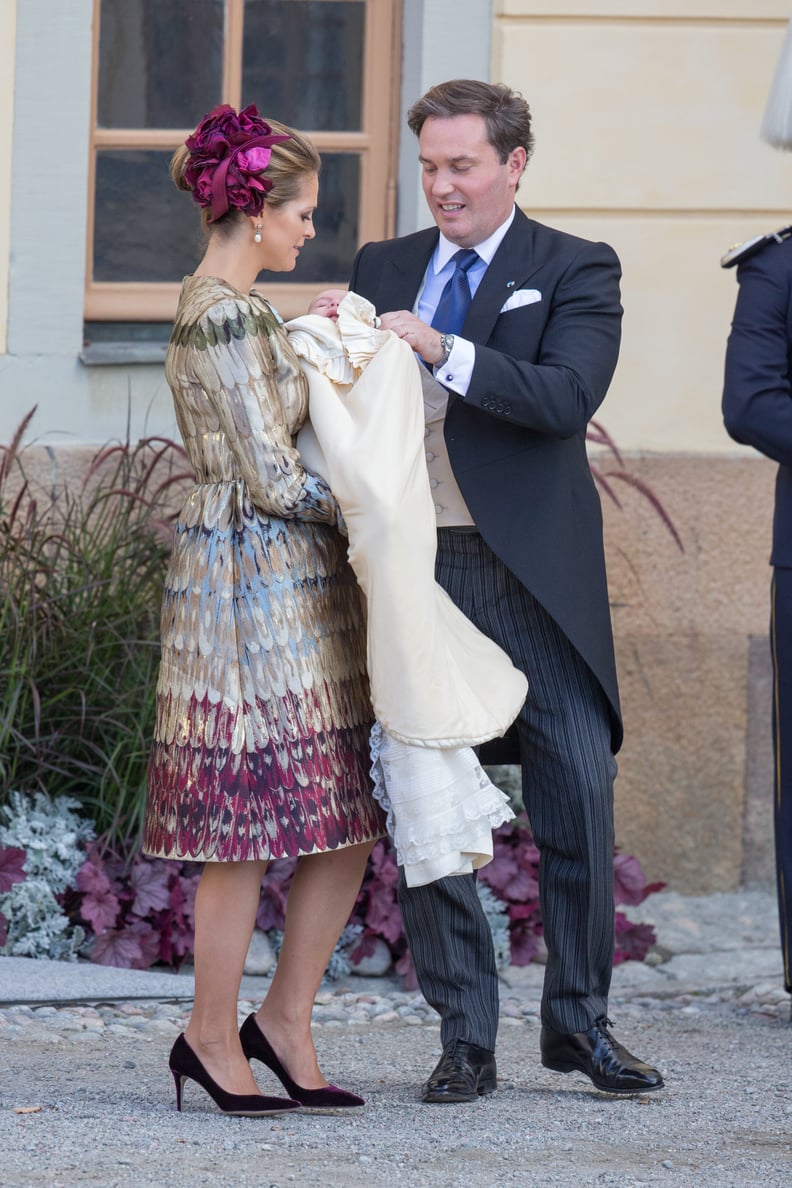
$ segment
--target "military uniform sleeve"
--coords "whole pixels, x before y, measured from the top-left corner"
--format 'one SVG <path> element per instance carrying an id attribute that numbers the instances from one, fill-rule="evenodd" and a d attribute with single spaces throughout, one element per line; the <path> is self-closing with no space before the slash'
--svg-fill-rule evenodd
<path id="1" fill-rule="evenodd" d="M 777 462 L 792 467 L 792 391 L 790 385 L 790 322 L 792 302 L 792 248 L 772 244 L 739 266 L 737 275 L 739 287 L 731 330 L 727 344 L 722 409 L 726 429 L 734 440 L 753 447 Z"/>

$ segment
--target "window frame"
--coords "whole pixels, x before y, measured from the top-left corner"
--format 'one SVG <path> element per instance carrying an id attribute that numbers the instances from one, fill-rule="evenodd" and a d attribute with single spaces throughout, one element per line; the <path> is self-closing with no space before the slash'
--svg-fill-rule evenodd
<path id="1" fill-rule="evenodd" d="M 388 238 L 395 234 L 402 10 L 402 0 L 355 0 L 366 7 L 363 61 L 361 131 L 352 132 L 315 132 L 303 128 L 321 154 L 352 152 L 360 156 L 359 246 L 367 241 Z M 99 28 L 101 0 L 93 0 L 93 33 L 90 146 L 88 175 L 84 320 L 100 322 L 171 322 L 175 315 L 181 283 L 99 282 L 93 280 L 94 211 L 97 151 L 104 149 L 157 149 L 174 151 L 194 129 L 119 129 L 98 127 Z M 244 0 L 225 0 L 225 31 L 221 101 L 238 109 L 241 101 Z M 345 286 L 347 277 L 331 282 L 280 284 L 267 281 L 267 296 L 286 319 L 303 313 L 316 292 L 331 285 Z M 381 86 L 382 78 L 388 78 L 388 86 Z"/>

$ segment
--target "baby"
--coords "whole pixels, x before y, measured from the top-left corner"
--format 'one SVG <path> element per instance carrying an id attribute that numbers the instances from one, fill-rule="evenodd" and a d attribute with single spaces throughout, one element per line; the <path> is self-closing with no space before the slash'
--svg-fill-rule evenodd
<path id="1" fill-rule="evenodd" d="M 338 317 L 338 306 L 347 294 L 347 290 L 338 288 L 322 290 L 313 300 L 308 307 L 308 313 L 326 317 L 336 322 Z"/>

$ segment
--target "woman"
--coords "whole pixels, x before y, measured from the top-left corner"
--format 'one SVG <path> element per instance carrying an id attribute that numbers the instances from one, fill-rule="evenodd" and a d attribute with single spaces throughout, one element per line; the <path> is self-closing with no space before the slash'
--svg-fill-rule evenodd
<path id="1" fill-rule="evenodd" d="M 313 239 L 320 161 L 315 149 L 299 132 L 262 121 L 252 105 L 237 113 L 225 104 L 207 115 L 172 160 L 171 175 L 202 206 L 209 244 L 195 273 L 185 278 L 166 363 L 179 427 L 198 480 L 180 515 L 164 597 L 157 725 L 150 765 L 144 848 L 152 856 L 205 862 L 195 905 L 195 1000 L 191 1019 L 169 1057 L 180 1107 L 184 1079 L 200 1083 L 225 1113 L 264 1114 L 296 1107 L 339 1108 L 363 1104 L 361 1098 L 329 1085 L 319 1069 L 310 1031 L 312 1003 L 332 950 L 351 912 L 374 841 L 384 833 L 382 815 L 372 798 L 367 747 L 372 715 L 365 672 L 365 632 L 362 603 L 340 531 L 338 506 L 324 481 L 304 471 L 293 441 L 307 411 L 307 385 L 278 317 L 253 284 L 260 270 L 291 271 L 306 240 Z M 268 859 L 300 857 L 289 896 L 283 944 L 270 990 L 258 1011 L 237 1031 L 237 997 Z M 245 1057 L 261 1059 L 281 1079 L 290 1099 L 262 1096 Z"/>

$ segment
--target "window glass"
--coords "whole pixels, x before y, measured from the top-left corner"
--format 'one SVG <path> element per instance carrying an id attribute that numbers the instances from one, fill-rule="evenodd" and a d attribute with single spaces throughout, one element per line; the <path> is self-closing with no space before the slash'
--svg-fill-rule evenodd
<path id="1" fill-rule="evenodd" d="M 294 272 L 264 275 L 264 283 L 286 316 L 291 316 L 308 289 L 346 281 L 363 228 L 368 239 L 392 234 L 395 107 L 393 81 L 399 70 L 398 35 L 394 41 L 395 19 L 402 0 L 94 0 L 95 106 L 91 143 L 88 273 L 84 313 L 89 322 L 128 326 L 163 323 L 172 318 L 181 277 L 193 271 L 206 246 L 198 205 L 170 181 L 168 166 L 172 153 L 208 110 L 224 101 L 238 108 L 254 102 L 263 115 L 289 123 L 317 138 L 323 158 L 315 238 L 301 254 Z M 364 78 L 377 79 L 377 94 L 369 94 Z"/>
<path id="2" fill-rule="evenodd" d="M 98 96 L 98 126 L 106 128 L 192 128 L 204 113 L 220 102 L 225 8 L 222 0 L 118 0 L 102 0 L 101 9 Z"/>
<path id="3" fill-rule="evenodd" d="M 362 74 L 364 43 L 365 5 L 357 0 L 245 0 L 242 90 L 243 104 L 255 103 L 261 113 L 306 131 L 359 131 L 362 126 Z"/>
<path id="4" fill-rule="evenodd" d="M 97 155 L 93 279 L 98 282 L 173 282 L 192 272 L 203 252 L 205 241 L 200 223 L 200 209 L 188 194 L 175 188 L 168 174 L 169 151 L 100 150 Z M 357 246 L 360 179 L 360 161 L 357 154 L 324 154 L 320 182 L 319 206 L 314 218 L 317 235 L 300 255 L 295 272 L 277 275 L 279 282 L 329 282 L 347 278 Z"/>
<path id="5" fill-rule="evenodd" d="M 320 178 L 318 208 L 314 216 L 316 238 L 306 245 L 300 255 L 294 273 L 278 274 L 278 283 L 298 282 L 302 283 L 347 281 L 357 247 L 360 180 L 360 160 L 358 154 L 323 154 Z"/>
<path id="6" fill-rule="evenodd" d="M 200 220 L 200 209 L 189 194 L 176 188 L 169 176 L 170 151 L 154 150 L 139 151 L 101 150 L 97 153 L 94 229 L 94 280 L 114 282 L 173 282 L 193 271 L 204 250 L 203 232 Z"/>

